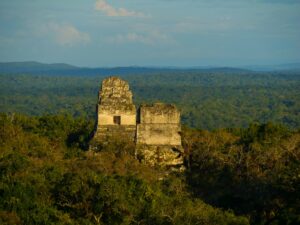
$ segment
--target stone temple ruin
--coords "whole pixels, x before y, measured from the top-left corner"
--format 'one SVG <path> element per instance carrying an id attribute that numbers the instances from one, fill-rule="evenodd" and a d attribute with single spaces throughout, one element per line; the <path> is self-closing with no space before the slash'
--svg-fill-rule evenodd
<path id="1" fill-rule="evenodd" d="M 135 154 L 137 158 L 143 162 L 154 166 L 158 166 L 178 168 L 182 168 L 183 164 L 183 151 L 180 133 L 181 129 L 180 120 L 180 113 L 174 105 L 159 103 L 141 105 L 137 111 L 132 99 L 132 93 L 127 82 L 117 77 L 110 77 L 102 81 L 102 85 L 99 94 L 97 109 L 97 124 L 93 138 L 90 144 L 90 149 L 97 149 L 97 146 L 105 144 L 118 138 L 122 138 L 127 141 L 133 142 L 135 146 Z"/>

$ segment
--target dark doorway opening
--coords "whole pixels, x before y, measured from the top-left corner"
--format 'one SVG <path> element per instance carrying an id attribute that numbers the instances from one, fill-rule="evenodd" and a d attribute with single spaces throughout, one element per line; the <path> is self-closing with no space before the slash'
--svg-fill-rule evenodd
<path id="1" fill-rule="evenodd" d="M 114 116 L 113 120 L 114 124 L 119 125 L 121 124 L 121 116 Z"/>

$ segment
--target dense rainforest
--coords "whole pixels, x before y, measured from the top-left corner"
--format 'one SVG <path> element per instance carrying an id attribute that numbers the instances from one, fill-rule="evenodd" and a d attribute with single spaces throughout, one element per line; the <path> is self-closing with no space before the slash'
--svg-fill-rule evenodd
<path id="1" fill-rule="evenodd" d="M 181 173 L 172 173 L 165 177 L 165 168 L 148 167 L 135 159 L 132 144 L 121 141 L 115 141 L 98 152 L 88 151 L 88 146 L 95 124 L 94 117 L 100 83 L 104 76 L 72 76 L 4 74 L 0 76 L 0 224 L 179 224 L 228 224 L 232 225 L 245 224 L 270 224 L 274 225 L 289 224 L 300 224 L 300 134 L 299 99 L 300 76 L 296 73 L 257 73 L 244 71 L 230 72 L 223 71 L 217 72 L 178 71 L 175 73 L 163 72 L 121 75 L 123 79 L 129 81 L 136 104 L 159 101 L 177 104 L 182 113 L 182 138 L 186 170 Z"/>
<path id="2" fill-rule="evenodd" d="M 183 128 L 182 133 L 186 168 L 186 172 L 170 174 L 162 179 L 163 168 L 152 168 L 138 162 L 133 155 L 132 144 L 123 142 L 115 142 L 98 152 L 87 152 L 89 138 L 93 130 L 94 121 L 65 115 L 30 117 L 17 114 L 1 114 L 0 146 L 1 150 L 0 161 L 0 224 L 179 224 L 296 224 L 300 224 L 300 150 L 300 132 L 293 131 L 283 126 L 270 123 L 264 124 L 251 124 L 248 128 L 234 129 L 221 129 L 210 131 Z"/>
<path id="3" fill-rule="evenodd" d="M 145 102 L 154 102 L 158 101 L 176 104 L 182 113 L 182 123 L 190 127 L 212 130 L 218 128 L 246 127 L 251 123 L 256 122 L 265 123 L 270 121 L 283 124 L 291 128 L 300 128 L 300 97 L 299 93 L 300 81 L 300 72 L 266 72 L 262 73 L 246 71 L 217 71 L 211 72 L 178 70 L 172 73 L 168 72 L 136 74 L 126 74 L 121 77 L 129 82 L 134 96 L 135 105 Z M 63 113 L 68 113 L 75 116 L 94 117 L 97 100 L 97 95 L 103 75 L 95 76 L 79 76 L 31 75 L 9 74 L 0 76 L 0 112 L 18 112 L 30 115 L 39 115 Z"/>

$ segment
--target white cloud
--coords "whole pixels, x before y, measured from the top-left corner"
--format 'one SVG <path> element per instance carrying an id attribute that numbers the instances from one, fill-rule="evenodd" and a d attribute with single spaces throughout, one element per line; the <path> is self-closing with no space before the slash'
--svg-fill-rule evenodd
<path id="1" fill-rule="evenodd" d="M 104 0 L 97 0 L 95 4 L 95 8 L 96 10 L 104 12 L 107 16 L 114 17 L 143 17 L 144 15 L 144 14 L 140 12 L 130 11 L 124 8 L 115 8 Z"/>
<path id="2" fill-rule="evenodd" d="M 90 37 L 88 33 L 85 33 L 80 31 L 75 27 L 74 26 L 69 24 L 64 24 L 51 23 L 47 24 L 44 30 L 45 31 L 46 29 L 46 33 L 52 35 L 52 37 L 55 41 L 57 43 L 62 46 L 71 46 L 79 44 L 85 44 L 89 42 L 90 41 Z"/>

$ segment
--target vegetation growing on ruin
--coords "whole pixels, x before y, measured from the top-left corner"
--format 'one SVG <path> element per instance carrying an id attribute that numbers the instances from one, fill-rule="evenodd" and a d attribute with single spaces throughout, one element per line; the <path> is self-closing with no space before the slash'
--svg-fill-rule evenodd
<path id="1" fill-rule="evenodd" d="M 95 121 L 80 117 L 76 118 L 62 114 L 50 116 L 32 117 L 15 114 L 1 114 L 0 146 L 1 150 L 0 161 L 0 224 L 7 224 L 250 224 L 298 224 L 300 220 L 299 196 L 300 172 L 300 133 L 283 126 L 270 123 L 263 124 L 255 123 L 246 128 L 232 129 L 220 129 L 213 131 L 198 130 L 184 128 L 182 133 L 187 169 L 185 173 L 172 175 L 160 180 L 162 172 L 157 168 L 151 168 L 139 163 L 132 155 L 128 145 L 121 142 L 108 146 L 97 153 L 87 153 L 87 146 Z"/>

